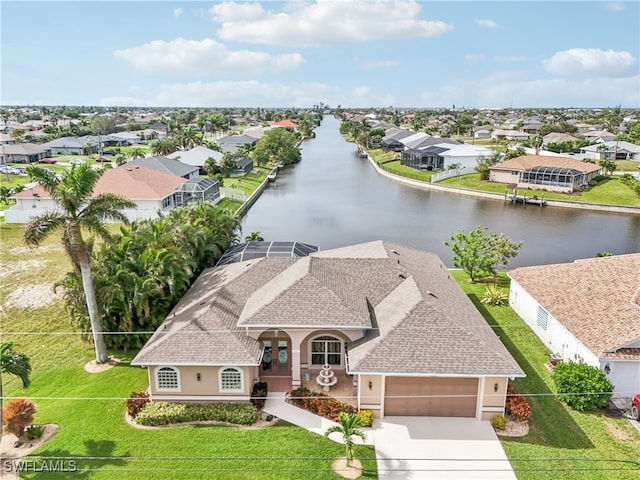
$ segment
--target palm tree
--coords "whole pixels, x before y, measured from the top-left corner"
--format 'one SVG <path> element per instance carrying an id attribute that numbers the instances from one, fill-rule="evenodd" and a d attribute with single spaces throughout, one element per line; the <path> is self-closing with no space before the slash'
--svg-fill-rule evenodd
<path id="1" fill-rule="evenodd" d="M 64 171 L 60 177 L 51 174 L 48 170 L 34 166 L 26 167 L 32 180 L 37 181 L 56 203 L 58 209 L 47 212 L 35 218 L 26 226 L 24 236 L 25 242 L 32 247 L 38 246 L 47 236 L 55 231 L 62 231 L 62 243 L 76 270 L 81 276 L 94 342 L 97 363 L 105 363 L 108 359 L 102 331 L 100 315 L 96 301 L 91 270 L 89 247 L 83 238 L 82 227 L 107 241 L 111 241 L 111 236 L 103 222 L 108 219 L 123 223 L 128 223 L 127 217 L 122 213 L 123 209 L 135 207 L 135 202 L 115 194 L 101 194 L 91 198 L 94 188 L 104 170 L 94 171 L 87 163 Z"/>
<path id="2" fill-rule="evenodd" d="M 30 385 L 30 374 L 31 370 L 30 359 L 25 354 L 14 351 L 15 343 L 10 341 L 0 343 L 0 440 L 2 432 L 2 400 L 3 396 L 2 383 L 2 373 L 7 373 L 19 377 L 25 389 Z"/>
<path id="3" fill-rule="evenodd" d="M 331 433 L 337 432 L 342 434 L 347 458 L 347 465 L 349 466 L 353 460 L 354 456 L 354 445 L 353 436 L 357 436 L 366 441 L 366 435 L 359 427 L 361 420 L 360 416 L 339 412 L 339 421 L 340 425 L 336 425 L 330 428 L 325 432 L 324 436 L 328 438 Z"/>
<path id="4" fill-rule="evenodd" d="M 250 235 L 246 236 L 245 239 L 246 242 L 255 241 L 264 241 L 264 238 L 261 236 L 259 231 L 252 231 Z"/>

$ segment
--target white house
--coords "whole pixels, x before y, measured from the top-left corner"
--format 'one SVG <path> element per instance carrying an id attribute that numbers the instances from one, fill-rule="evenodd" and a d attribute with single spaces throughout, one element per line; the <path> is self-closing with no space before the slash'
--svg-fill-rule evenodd
<path id="1" fill-rule="evenodd" d="M 224 157 L 222 153 L 203 146 L 197 146 L 189 150 L 183 151 L 176 151 L 166 156 L 169 158 L 179 160 L 181 163 L 198 167 L 203 169 L 207 159 L 212 157 L 218 165 Z"/>
<path id="2" fill-rule="evenodd" d="M 510 296 L 510 305 L 529 326 L 549 349 L 551 354 L 557 354 L 565 361 L 583 362 L 600 368 L 614 385 L 614 397 L 628 398 L 640 392 L 640 253 L 585 259 L 570 263 L 518 268 L 508 273 L 511 279 Z"/>

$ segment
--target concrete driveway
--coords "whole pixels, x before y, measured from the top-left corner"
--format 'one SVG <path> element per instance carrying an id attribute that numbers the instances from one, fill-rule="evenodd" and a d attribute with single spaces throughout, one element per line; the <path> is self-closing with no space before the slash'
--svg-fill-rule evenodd
<path id="1" fill-rule="evenodd" d="M 386 417 L 382 420 L 376 420 L 371 433 L 374 442 L 378 466 L 378 476 L 379 480 L 400 479 L 458 479 L 462 480 L 483 479 L 517 479 L 491 424 L 468 418 L 392 417 Z"/>

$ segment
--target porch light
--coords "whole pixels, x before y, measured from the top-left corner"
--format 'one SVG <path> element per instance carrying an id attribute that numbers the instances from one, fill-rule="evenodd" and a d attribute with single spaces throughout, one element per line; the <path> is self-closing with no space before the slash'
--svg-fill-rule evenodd
<path id="1" fill-rule="evenodd" d="M 373 384 L 371 380 L 368 382 L 368 386 L 369 390 L 373 390 L 372 389 Z"/>
<path id="2" fill-rule="evenodd" d="M 609 364 L 607 363 L 604 368 L 604 372 L 607 376 L 610 373 L 611 369 Z"/>
<path id="3" fill-rule="evenodd" d="M 494 385 L 494 392 L 498 392 L 499 385 L 500 384 L 496 383 Z"/>
<path id="4" fill-rule="evenodd" d="M 201 381 L 201 374 L 199 373 L 197 373 L 196 376 L 197 381 Z"/>

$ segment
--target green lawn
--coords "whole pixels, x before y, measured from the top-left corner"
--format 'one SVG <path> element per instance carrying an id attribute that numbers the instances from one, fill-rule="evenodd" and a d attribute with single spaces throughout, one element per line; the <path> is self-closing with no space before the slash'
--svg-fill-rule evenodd
<path id="1" fill-rule="evenodd" d="M 3 377 L 7 397 L 29 397 L 37 404 L 36 422 L 59 424 L 59 432 L 31 456 L 35 459 L 47 457 L 51 460 L 72 456 L 80 471 L 73 473 L 23 473 L 21 478 L 56 479 L 173 479 L 177 480 L 209 478 L 218 479 L 341 479 L 331 471 L 332 461 L 344 454 L 342 445 L 283 422 L 263 429 L 246 429 L 217 426 L 192 426 L 147 430 L 133 428 L 124 421 L 125 401 L 132 391 L 144 390 L 147 385 L 146 369 L 128 366 L 136 352 L 110 352 L 122 359 L 121 364 L 102 373 L 90 374 L 84 371 L 84 364 L 94 357 L 92 345 L 81 340 L 79 335 L 64 333 L 72 331 L 61 300 L 31 308 L 20 308 L 10 305 L 17 295 L 30 296 L 19 288 L 39 285 L 38 292 L 50 292 L 51 285 L 71 267 L 56 238 L 48 239 L 40 249 L 28 250 L 22 243 L 23 226 L 0 223 L 0 270 L 2 277 L 0 284 L 0 325 L 3 332 L 24 332 L 20 334 L 2 334 L 2 340 L 15 340 L 19 345 L 19 349 L 31 357 L 33 369 L 31 386 L 24 391 L 15 378 Z M 376 478 L 375 454 L 372 448 L 360 446 L 356 452 L 367 470 L 366 478 Z M 49 335 L 30 335 L 25 332 L 49 332 Z"/>
<path id="2" fill-rule="evenodd" d="M 529 434 L 521 438 L 501 438 L 502 444 L 520 480 L 557 479 L 607 479 L 616 480 L 637 479 L 640 473 L 640 435 L 626 419 L 609 417 L 602 412 L 590 413 L 580 413 L 567 408 L 552 396 L 553 384 L 551 375 L 544 365 L 550 353 L 533 332 L 508 306 L 497 307 L 487 306 L 479 303 L 487 284 L 469 284 L 467 275 L 460 271 L 453 271 L 454 276 L 527 375 L 512 382 L 517 392 L 524 394 L 532 409 Z M 499 285 L 508 291 L 509 279 L 502 273 Z"/>
<path id="3" fill-rule="evenodd" d="M 518 189 L 519 196 L 525 192 L 528 197 L 535 195 L 539 196 L 543 193 L 545 199 L 574 202 L 604 204 L 609 205 L 640 206 L 640 197 L 634 194 L 631 188 L 623 184 L 615 176 L 605 180 L 595 187 L 589 187 L 578 194 L 566 194 L 554 192 L 541 192 L 540 190 L 526 189 L 527 190 Z M 503 184 L 480 180 L 479 174 L 472 174 L 470 175 L 463 175 L 458 178 L 454 177 L 438 182 L 438 185 L 482 191 L 505 195 L 505 185 Z"/>

